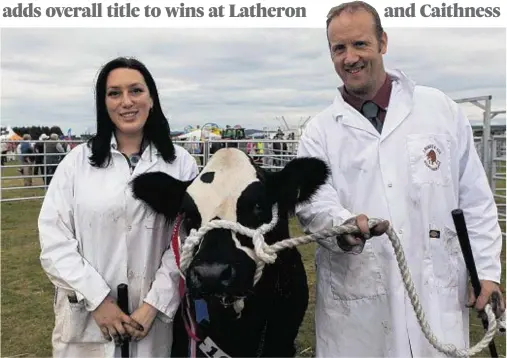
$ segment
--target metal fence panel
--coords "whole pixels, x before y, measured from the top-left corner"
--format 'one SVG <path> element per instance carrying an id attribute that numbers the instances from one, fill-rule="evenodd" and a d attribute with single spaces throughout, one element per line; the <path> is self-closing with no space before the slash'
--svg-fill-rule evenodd
<path id="1" fill-rule="evenodd" d="M 494 136 L 492 142 L 491 151 L 492 155 L 491 172 L 491 184 L 498 210 L 499 221 L 506 225 L 506 136 Z"/>
<path id="2" fill-rule="evenodd" d="M 28 141 L 32 144 L 42 143 L 42 152 L 25 155 L 16 153 L 15 148 L 21 141 L 9 142 L 10 151 L 1 154 L 2 162 L 2 174 L 1 178 L 2 194 L 1 202 L 9 202 L 43 198 L 58 163 L 67 153 L 73 147 L 84 141 L 64 141 L 68 146 L 64 152 L 53 153 L 48 150 L 52 143 L 63 141 L 43 141 Z M 262 140 L 226 140 L 200 141 L 175 141 L 175 143 L 181 145 L 195 157 L 200 169 L 204 167 L 213 154 L 218 148 L 234 146 L 244 151 L 252 157 L 254 161 L 267 170 L 276 171 L 282 169 L 288 161 L 296 157 L 298 140 Z M 500 221 L 505 223 L 506 217 L 506 200 L 505 181 L 506 159 L 506 143 L 505 136 L 494 136 L 489 139 L 491 145 L 487 147 L 492 159 L 485 168 L 490 170 L 488 175 L 498 208 Z M 483 153 L 482 137 L 475 137 L 474 142 L 482 161 Z M 262 143 L 262 149 L 255 150 L 257 143 Z"/>

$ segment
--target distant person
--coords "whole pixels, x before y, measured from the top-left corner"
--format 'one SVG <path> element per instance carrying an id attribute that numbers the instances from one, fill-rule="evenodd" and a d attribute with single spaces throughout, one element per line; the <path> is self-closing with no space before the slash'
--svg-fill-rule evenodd
<path id="1" fill-rule="evenodd" d="M 179 274 L 170 244 L 171 229 L 162 216 L 156 215 L 141 202 L 133 198 L 130 183 L 135 176 L 145 172 L 162 171 L 180 180 L 192 180 L 199 174 L 196 162 L 189 153 L 171 141 L 169 124 L 162 110 L 155 81 L 146 67 L 136 59 L 118 58 L 106 64 L 99 73 L 95 87 L 97 132 L 88 142 L 79 145 L 66 155 L 57 168 L 44 200 L 38 222 L 41 250 L 40 260 L 43 268 L 56 289 L 54 308 L 56 320 L 52 337 L 53 357 L 120 357 L 119 342 L 130 339 L 130 357 L 169 357 L 172 345 L 172 321 L 180 301 L 178 289 Z M 117 305 L 117 286 L 122 283 L 128 283 L 130 315 L 124 314 Z"/>
<path id="2" fill-rule="evenodd" d="M 59 138 L 57 133 L 52 133 L 49 137 L 49 141 L 45 143 L 45 157 L 46 169 L 45 184 L 50 185 L 53 175 L 56 170 L 58 165 L 63 158 L 66 153 L 66 151 L 61 142 L 58 142 Z"/>
<path id="3" fill-rule="evenodd" d="M 266 157 L 264 156 L 265 152 L 264 143 L 263 141 L 258 141 L 256 144 L 256 151 L 257 155 L 254 158 L 254 162 L 258 163 L 257 164 L 262 166 L 266 164 Z M 259 139 L 263 140 L 267 138 L 265 136 L 261 136 Z"/>
<path id="4" fill-rule="evenodd" d="M 256 151 L 256 146 L 254 142 L 253 143 L 253 138 L 249 138 L 249 140 L 246 145 L 246 153 L 251 157 L 253 157 L 255 155 Z"/>
<path id="5" fill-rule="evenodd" d="M 387 38 L 376 10 L 365 2 L 355 1 L 331 9 L 327 19 L 327 35 L 331 59 L 337 73 L 343 82 L 333 103 L 309 121 L 299 142 L 298 157 L 310 156 L 324 159 L 331 168 L 331 179 L 308 204 L 298 207 L 297 214 L 307 233 L 346 223 L 357 225 L 362 234 L 341 236 L 320 242 L 316 259 L 317 283 L 315 316 L 316 324 L 316 357 L 442 357 L 424 337 L 404 288 L 391 242 L 384 235 L 390 222 L 401 241 L 411 275 L 429 324 L 437 338 L 444 343 L 463 349 L 469 346 L 469 302 L 480 312 L 489 301 L 498 317 L 505 311 L 505 302 L 500 288 L 502 237 L 495 202 L 482 164 L 475 148 L 470 123 L 457 103 L 437 89 L 416 84 L 400 71 L 384 69 L 383 56 L 387 50 Z M 477 300 L 470 291 L 467 298 L 467 275 L 451 213 L 457 207 L 464 211 L 482 290 Z M 386 219 L 370 230 L 367 224 L 368 217 Z"/>
<path id="6" fill-rule="evenodd" d="M 284 135 L 283 131 L 280 130 L 282 129 L 278 129 L 278 130 L 273 139 L 274 139 L 272 143 L 273 159 L 273 165 L 276 167 L 284 167 L 286 158 L 283 156 L 286 154 L 287 150 L 287 144 L 286 142 L 282 142 L 284 139 Z"/>
<path id="7" fill-rule="evenodd" d="M 296 154 L 296 143 L 292 142 L 287 144 L 287 150 L 289 155 L 292 155 Z M 287 140 L 290 141 L 294 141 L 295 139 L 295 135 L 293 132 L 289 134 Z M 290 158 L 289 158 L 287 159 L 292 159 Z"/>
<path id="8" fill-rule="evenodd" d="M 24 134 L 22 138 L 23 142 L 20 145 L 20 153 L 21 163 L 22 167 L 20 168 L 22 173 L 23 177 L 24 186 L 32 186 L 33 173 L 34 169 L 35 158 L 33 155 L 34 152 L 33 145 L 30 141 L 31 141 L 31 134 Z"/>
<path id="9" fill-rule="evenodd" d="M 34 176 L 41 176 L 45 184 L 46 182 L 46 178 L 44 175 L 44 141 L 50 138 L 49 137 L 49 136 L 44 133 L 39 136 L 39 140 L 34 144 L 34 153 L 36 154 L 34 157 L 34 165 L 35 163 L 34 172 Z"/>
<path id="10" fill-rule="evenodd" d="M 222 148 L 224 148 L 223 142 L 215 141 L 212 141 L 207 143 L 210 143 L 210 155 L 213 155 L 217 151 Z"/>
<path id="11" fill-rule="evenodd" d="M 7 160 L 7 155 L 9 147 L 9 143 L 2 139 L 0 144 L 1 146 L 1 166 L 4 166 Z"/>

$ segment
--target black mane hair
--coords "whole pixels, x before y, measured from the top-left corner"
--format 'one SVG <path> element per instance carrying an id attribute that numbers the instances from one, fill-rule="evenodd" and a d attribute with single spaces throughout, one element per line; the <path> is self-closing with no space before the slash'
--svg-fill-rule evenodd
<path id="1" fill-rule="evenodd" d="M 91 149 L 90 164 L 95 167 L 103 167 L 109 164 L 111 157 L 110 143 L 115 127 L 107 111 L 105 102 L 106 94 L 106 85 L 108 76 L 111 71 L 118 68 L 124 68 L 133 69 L 139 71 L 144 78 L 153 102 L 153 107 L 147 119 L 144 129 L 144 139 L 155 146 L 164 160 L 169 163 L 173 162 L 176 158 L 174 145 L 170 137 L 170 129 L 168 121 L 163 112 L 160 104 L 158 91 L 154 80 L 151 74 L 143 63 L 133 58 L 119 57 L 110 61 L 102 67 L 98 75 L 95 88 L 97 130 L 95 135 L 88 140 L 88 145 Z"/>

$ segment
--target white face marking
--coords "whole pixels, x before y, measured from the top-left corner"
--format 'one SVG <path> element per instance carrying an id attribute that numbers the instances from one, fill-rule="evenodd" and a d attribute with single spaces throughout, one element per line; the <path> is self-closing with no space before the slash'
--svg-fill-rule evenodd
<path id="1" fill-rule="evenodd" d="M 187 193 L 191 196 L 201 216 L 202 221 L 201 225 L 205 224 L 216 217 L 225 220 L 237 223 L 236 206 L 239 198 L 244 190 L 253 182 L 258 181 L 255 169 L 246 154 L 237 149 L 231 148 L 225 148 L 216 152 L 200 174 L 187 189 Z M 242 250 L 253 259 L 255 255 L 252 249 L 242 247 L 234 232 L 232 234 L 236 247 Z M 212 183 L 204 183 L 199 177 L 208 172 L 214 172 L 214 177 Z"/>

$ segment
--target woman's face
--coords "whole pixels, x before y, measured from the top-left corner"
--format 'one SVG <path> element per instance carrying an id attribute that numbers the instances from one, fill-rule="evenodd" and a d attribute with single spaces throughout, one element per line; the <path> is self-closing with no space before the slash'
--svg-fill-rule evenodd
<path id="1" fill-rule="evenodd" d="M 106 84 L 106 107 L 109 115 L 116 128 L 121 132 L 129 135 L 141 133 L 148 117 L 150 110 L 153 106 L 153 102 L 143 76 L 139 71 L 133 69 L 123 68 L 118 68 L 109 73 Z"/>

